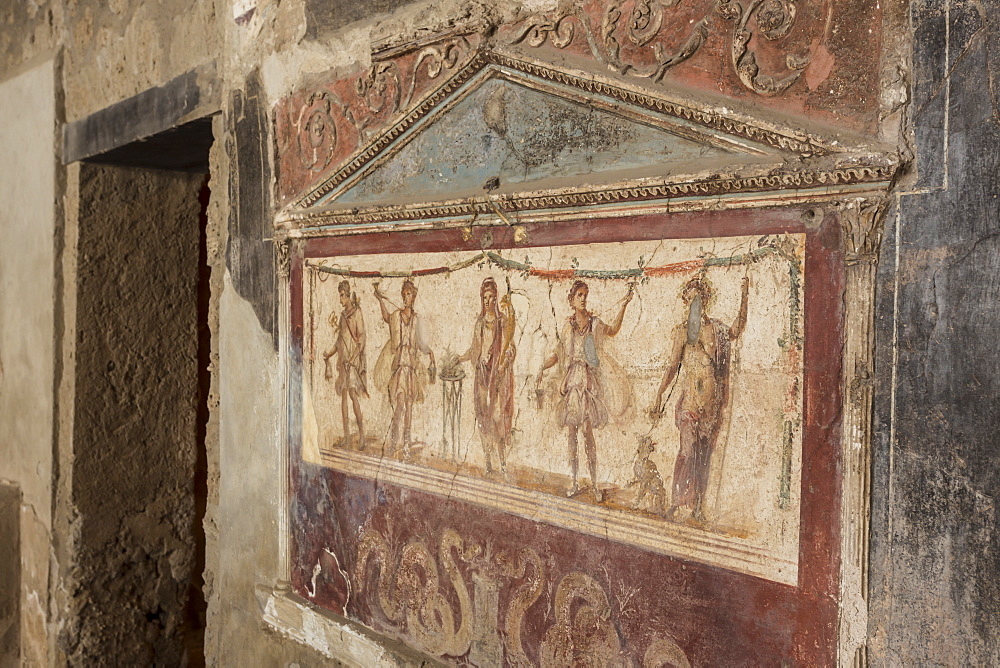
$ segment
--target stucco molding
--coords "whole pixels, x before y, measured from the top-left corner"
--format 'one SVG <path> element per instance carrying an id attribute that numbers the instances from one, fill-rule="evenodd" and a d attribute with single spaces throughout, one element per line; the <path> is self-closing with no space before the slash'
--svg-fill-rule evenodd
<path id="1" fill-rule="evenodd" d="M 731 135 L 804 155 L 821 155 L 831 152 L 829 142 L 820 137 L 788 128 L 771 127 L 739 117 L 727 109 L 712 108 L 674 98 L 664 89 L 644 89 L 619 78 L 599 75 L 562 66 L 557 67 L 539 60 L 504 50 L 498 50 L 488 53 L 488 62 L 528 74 L 553 83 L 566 85 L 592 95 L 601 95 L 644 108 L 654 113 L 692 122 Z"/>
<path id="2" fill-rule="evenodd" d="M 319 179 L 280 211 L 275 221 L 279 229 L 378 223 L 489 213 L 501 197 L 505 210 L 524 211 L 583 206 L 611 201 L 640 201 L 653 198 L 714 197 L 724 194 L 890 182 L 898 162 L 895 152 L 864 138 L 812 128 L 804 123 L 775 120 L 775 114 L 737 113 L 735 100 L 690 98 L 663 85 L 643 85 L 619 72 L 600 72 L 574 59 L 550 62 L 506 39 L 464 33 L 444 35 L 408 48 L 403 45 L 378 53 L 370 72 L 356 81 L 352 95 L 342 100 L 324 89 L 298 100 L 286 98 L 283 117 L 299 119 L 290 125 L 299 135 L 288 148 L 295 156 L 302 152 L 302 133 L 310 131 L 313 115 L 325 120 L 312 128 L 323 135 L 316 139 L 319 153 L 302 159 Z M 752 158 L 752 163 L 699 175 L 684 173 L 630 182 L 612 172 L 581 187 L 550 190 L 499 191 L 456 201 L 395 204 L 338 204 L 338 198 L 479 87 L 493 79 L 503 79 L 559 97 L 619 113 L 710 146 L 722 146 Z M 347 119 L 334 128 L 334 111 Z M 334 160 L 352 145 L 357 140 L 357 148 Z"/>
<path id="3" fill-rule="evenodd" d="M 287 417 L 280 421 L 281 434 L 277 442 L 277 456 L 279 469 L 278 492 L 277 534 L 278 576 L 274 589 L 280 594 L 290 592 L 290 549 L 291 545 L 290 482 L 290 454 L 288 446 L 293 406 L 289 400 L 292 383 L 292 363 L 288 354 L 280 354 L 278 371 L 282 386 L 282 413 Z M 279 350 L 286 351 L 291 349 L 291 248 L 293 241 L 281 239 L 274 242 L 275 264 L 278 300 L 277 310 L 278 322 Z"/>
<path id="4" fill-rule="evenodd" d="M 841 665 L 866 665 L 870 461 L 871 463 L 875 274 L 887 195 L 899 166 L 896 153 L 869 140 L 781 125 L 771 115 L 755 118 L 735 113 L 723 103 L 682 98 L 676 91 L 637 85 L 622 72 L 600 73 L 567 65 L 579 61 L 545 62 L 514 48 L 511 41 L 483 39 L 467 60 L 444 61 L 435 73 L 452 72 L 425 93 L 411 96 L 396 120 L 376 129 L 321 182 L 309 188 L 275 217 L 275 239 L 287 239 L 391 231 L 417 230 L 634 216 L 652 213 L 817 205 L 840 218 L 844 262 L 842 464 L 838 660 Z M 681 122 L 695 140 L 739 146 L 762 157 L 760 161 L 724 168 L 696 165 L 686 172 L 627 179 L 613 175 L 601 182 L 547 189 L 493 192 L 424 202 L 381 204 L 338 204 L 337 198 L 439 115 L 446 114 L 480 84 L 496 77 L 529 84 L 540 90 L 596 105 L 614 101 L 654 122 Z M 396 46 L 392 52 L 379 55 L 378 64 L 415 52 Z M 302 624 L 281 621 L 294 633 Z M 288 596 L 273 599 L 286 606 Z M 546 39 L 558 34 L 556 25 Z M 419 49 L 435 47 L 425 41 Z"/>
<path id="5" fill-rule="evenodd" d="M 845 292 L 843 380 L 841 539 L 839 662 L 842 666 L 867 666 L 869 536 L 874 356 L 875 277 L 887 203 L 886 197 L 844 199 L 837 206 L 842 227 L 845 258 Z"/>
<path id="6" fill-rule="evenodd" d="M 509 78 L 521 74 L 578 91 L 584 99 L 600 95 L 645 110 L 655 116 L 673 118 L 733 137 L 763 144 L 799 157 L 827 154 L 831 152 L 830 141 L 818 136 L 774 127 L 740 118 L 724 108 L 701 106 L 672 97 L 661 92 L 645 91 L 633 85 L 627 85 L 608 77 L 516 56 L 511 52 L 486 50 L 478 53 L 463 67 L 418 103 L 397 121 L 375 136 L 341 167 L 291 206 L 292 210 L 307 209 L 337 190 L 344 183 L 393 146 L 396 140 L 427 117 L 474 78 L 485 80 L 494 76 Z"/>
<path id="7" fill-rule="evenodd" d="M 468 64 L 458 70 L 456 74 L 424 98 L 398 121 L 379 133 L 349 160 L 346 164 L 293 204 L 291 209 L 301 209 L 308 208 L 333 191 L 338 186 L 364 167 L 405 132 L 443 102 L 482 68 L 486 61 L 484 54 L 477 54 Z"/>
<path id="8" fill-rule="evenodd" d="M 309 236 L 309 229 L 322 228 L 327 235 L 333 227 L 344 233 L 363 229 L 369 232 L 372 225 L 396 222 L 409 223 L 408 228 L 425 226 L 440 227 L 443 219 L 454 219 L 465 225 L 470 216 L 490 216 L 498 210 L 505 212 L 553 212 L 557 210 L 572 210 L 579 216 L 578 208 L 633 203 L 672 201 L 681 198 L 696 201 L 676 206 L 674 210 L 688 210 L 730 207 L 723 199 L 732 196 L 752 194 L 772 206 L 782 205 L 811 194 L 823 200 L 851 194 L 859 187 L 881 190 L 887 187 L 895 168 L 889 164 L 799 171 L 781 174 L 768 173 L 724 178 L 712 175 L 653 180 L 609 186 L 522 193 L 505 196 L 486 195 L 459 200 L 411 205 L 379 206 L 362 209 L 320 210 L 289 212 L 279 217 L 277 224 L 292 236 Z M 735 198 L 730 206 L 742 209 L 746 204 Z M 789 191 L 795 191 L 795 197 L 789 197 Z"/>

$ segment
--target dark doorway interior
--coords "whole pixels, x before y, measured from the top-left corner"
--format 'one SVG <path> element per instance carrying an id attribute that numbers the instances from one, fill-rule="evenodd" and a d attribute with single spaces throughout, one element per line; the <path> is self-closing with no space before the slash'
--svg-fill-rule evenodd
<path id="1" fill-rule="evenodd" d="M 80 611 L 80 626 L 67 652 L 71 663 L 138 665 L 204 665 L 205 600 L 204 595 L 205 542 L 204 521 L 207 499 L 207 435 L 210 376 L 209 279 L 206 227 L 212 185 L 207 172 L 212 123 L 207 118 L 87 160 L 81 167 L 78 263 L 76 396 L 74 440 L 73 499 L 81 517 L 75 602 Z"/>
<path id="2" fill-rule="evenodd" d="M 20 658 L 20 608 L 21 586 L 20 541 L 20 518 L 21 496 L 20 488 L 15 485 L 0 481 L 0 666 L 17 666 Z"/>

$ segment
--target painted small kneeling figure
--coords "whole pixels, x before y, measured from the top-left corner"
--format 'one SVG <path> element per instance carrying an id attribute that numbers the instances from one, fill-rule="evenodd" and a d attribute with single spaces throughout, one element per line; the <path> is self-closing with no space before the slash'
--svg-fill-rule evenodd
<path id="1" fill-rule="evenodd" d="M 663 517 L 666 513 L 666 498 L 664 485 L 655 463 L 649 457 L 655 448 L 655 444 L 649 436 L 643 436 L 640 440 L 639 446 L 634 464 L 634 479 L 629 485 L 639 487 L 633 507 L 638 510 L 642 509 L 649 510 Z"/>

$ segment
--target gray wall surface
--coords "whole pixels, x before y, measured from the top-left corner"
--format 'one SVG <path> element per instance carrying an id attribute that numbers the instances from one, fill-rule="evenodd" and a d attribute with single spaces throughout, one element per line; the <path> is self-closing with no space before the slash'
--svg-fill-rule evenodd
<path id="1" fill-rule="evenodd" d="M 871 659 L 878 665 L 997 665 L 1000 660 L 1000 537 L 996 501 L 1000 483 L 1000 359 L 997 350 L 997 329 L 1000 324 L 1000 111 L 997 87 L 1000 83 L 1000 6 L 995 2 L 919 0 L 912 3 L 913 43 L 911 123 L 916 143 L 916 179 L 897 192 L 887 220 L 878 284 L 875 452 L 873 483 Z"/>

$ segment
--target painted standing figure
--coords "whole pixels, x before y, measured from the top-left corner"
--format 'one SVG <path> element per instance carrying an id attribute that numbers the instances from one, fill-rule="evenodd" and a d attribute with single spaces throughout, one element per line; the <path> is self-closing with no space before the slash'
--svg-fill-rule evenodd
<path id="1" fill-rule="evenodd" d="M 402 445 L 407 455 L 411 444 L 411 431 L 413 404 L 422 403 L 424 396 L 423 389 L 427 380 L 434 382 L 435 368 L 434 355 L 421 336 L 418 317 L 414 305 L 417 295 L 417 288 L 410 279 L 406 279 L 401 288 L 402 307 L 390 312 L 386 303 L 388 299 L 375 284 L 375 295 L 379 301 L 382 318 L 389 326 L 390 338 L 383 350 L 377 363 L 376 376 L 379 381 L 384 382 L 383 388 L 388 394 L 392 408 L 392 417 L 390 429 L 390 443 L 394 452 Z M 429 367 L 426 371 L 422 363 L 422 355 L 429 356 Z"/>
<path id="2" fill-rule="evenodd" d="M 367 385 L 366 340 L 365 326 L 357 295 L 351 291 L 349 282 L 344 280 L 337 286 L 342 309 L 336 329 L 336 341 L 333 349 L 324 354 L 326 380 L 331 379 L 330 358 L 337 355 L 337 375 L 335 389 L 342 396 L 343 444 L 347 446 L 350 440 L 349 417 L 349 399 L 352 404 L 358 429 L 358 448 L 363 450 L 365 446 L 364 421 L 359 399 L 362 396 L 368 397 Z"/>
<path id="3" fill-rule="evenodd" d="M 559 363 L 564 370 L 560 389 L 559 420 L 568 430 L 569 455 L 572 473 L 572 485 L 566 494 L 573 497 L 580 491 L 578 480 L 578 433 L 582 429 L 593 491 L 598 504 L 603 501 L 603 493 L 598 485 L 596 444 L 593 431 L 606 425 L 612 413 L 601 367 L 604 360 L 603 347 L 607 338 L 616 336 L 621 328 L 627 306 L 633 297 L 633 288 L 631 284 L 613 324 L 607 324 L 587 309 L 588 286 L 583 280 L 575 280 L 567 296 L 573 313 L 567 320 L 558 340 L 556 351 L 546 358 L 537 376 L 536 382 L 540 392 L 544 371 Z"/>
<path id="4" fill-rule="evenodd" d="M 471 344 L 467 352 L 459 357 L 460 362 L 471 361 L 474 365 L 474 399 L 475 413 L 485 455 L 487 473 L 493 473 L 492 456 L 496 454 L 501 471 L 506 474 L 506 455 L 510 440 L 514 408 L 514 383 L 513 364 L 516 353 L 513 337 L 515 329 L 514 314 L 508 293 L 502 304 L 498 304 L 498 289 L 494 278 L 486 278 L 480 287 L 481 311 L 476 320 Z"/>
<path id="5" fill-rule="evenodd" d="M 749 278 L 743 277 L 741 304 L 736 320 L 730 328 L 708 316 L 707 309 L 713 293 L 704 276 L 696 276 L 682 288 L 682 301 L 689 307 L 687 320 L 675 328 L 673 345 L 653 409 L 655 416 L 664 413 L 663 394 L 676 378 L 680 390 L 675 409 L 675 423 L 679 431 L 680 446 L 673 473 L 671 508 L 667 516 L 676 519 L 683 509 L 699 521 L 704 521 L 704 500 L 708 485 L 712 457 L 728 404 L 729 394 L 731 344 L 740 337 L 746 325 L 749 284 Z"/>

